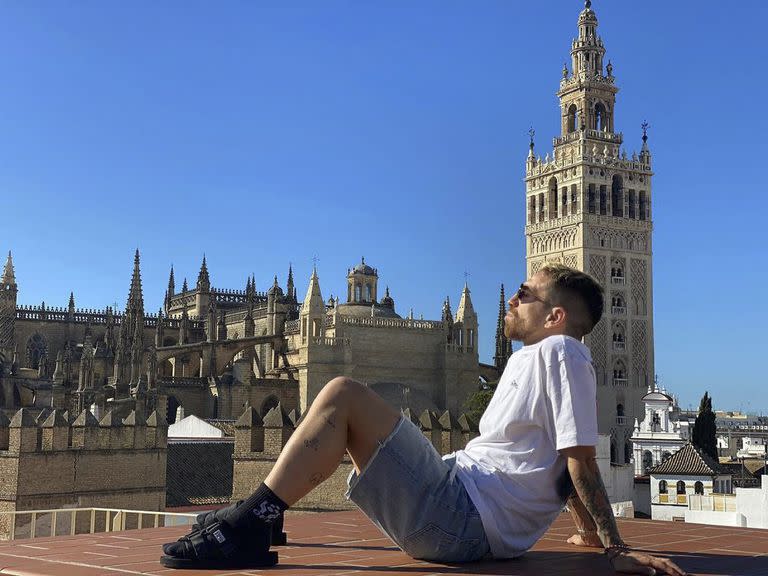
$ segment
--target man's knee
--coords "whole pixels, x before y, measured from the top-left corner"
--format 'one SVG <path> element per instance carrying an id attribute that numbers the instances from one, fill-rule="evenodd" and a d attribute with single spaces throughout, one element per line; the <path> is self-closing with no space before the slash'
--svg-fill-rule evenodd
<path id="1" fill-rule="evenodd" d="M 346 376 L 338 376 L 329 381 L 322 390 L 318 400 L 322 396 L 323 400 L 336 402 L 344 400 L 348 400 L 360 394 L 366 387 L 359 382 Z"/>

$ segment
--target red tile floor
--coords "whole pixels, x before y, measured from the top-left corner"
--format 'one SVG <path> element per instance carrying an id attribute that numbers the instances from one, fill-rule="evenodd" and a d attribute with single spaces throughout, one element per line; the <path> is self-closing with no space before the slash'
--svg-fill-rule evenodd
<path id="1" fill-rule="evenodd" d="M 523 557 L 515 560 L 457 565 L 432 564 L 412 559 L 397 549 L 360 512 L 334 512 L 315 514 L 287 514 L 285 524 L 290 545 L 277 548 L 281 564 L 268 570 L 224 571 L 175 571 L 163 568 L 159 563 L 160 544 L 177 538 L 187 531 L 181 527 L 136 530 L 123 532 L 0 542 L 0 573 L 18 576 L 164 574 L 176 573 L 182 576 L 276 574 L 282 576 L 301 575 L 421 576 L 449 574 L 458 576 L 472 574 L 535 576 L 587 574 L 593 576 L 613 574 L 606 559 L 595 549 L 577 549 L 564 543 L 573 528 L 568 515 L 560 517 L 537 545 Z M 692 524 L 623 519 L 618 522 L 627 542 L 634 547 L 670 556 L 685 570 L 697 575 L 768 576 L 768 530 L 708 526 Z"/>

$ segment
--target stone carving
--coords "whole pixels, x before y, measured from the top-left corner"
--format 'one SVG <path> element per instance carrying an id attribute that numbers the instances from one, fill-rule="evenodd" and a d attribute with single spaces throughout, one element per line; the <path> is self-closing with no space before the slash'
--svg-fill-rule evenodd
<path id="1" fill-rule="evenodd" d="M 606 280 L 606 259 L 604 256 L 596 255 L 591 255 L 590 258 L 589 273 L 597 280 L 602 284 L 604 284 Z"/>
<path id="2" fill-rule="evenodd" d="M 647 264 L 645 260 L 637 259 L 632 258 L 630 266 L 633 304 L 634 308 L 633 312 L 638 315 L 647 315 L 647 306 L 646 302 L 647 294 Z"/>
<path id="3" fill-rule="evenodd" d="M 593 361 L 597 369 L 597 372 L 600 373 L 604 371 L 606 366 L 606 338 L 606 320 L 604 316 L 594 328 L 592 332 L 589 336 L 589 348 L 591 349 Z"/>
<path id="4" fill-rule="evenodd" d="M 540 254 L 564 249 L 571 248 L 575 245 L 578 231 L 576 227 L 560 229 L 531 236 L 531 253 L 536 254 Z"/>
<path id="5" fill-rule="evenodd" d="M 591 246 L 602 248 L 643 252 L 647 251 L 648 247 L 648 241 L 646 232 L 636 231 L 622 231 L 603 228 L 593 228 L 591 232 L 590 241 Z"/>
<path id="6" fill-rule="evenodd" d="M 641 373 L 647 371 L 647 344 L 646 340 L 647 328 L 647 324 L 646 320 L 632 320 L 632 365 L 634 373 Z"/>

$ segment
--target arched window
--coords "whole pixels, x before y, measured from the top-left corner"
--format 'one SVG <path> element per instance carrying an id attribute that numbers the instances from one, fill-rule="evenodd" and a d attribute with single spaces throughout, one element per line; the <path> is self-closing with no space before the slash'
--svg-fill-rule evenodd
<path id="1" fill-rule="evenodd" d="M 626 384 L 626 367 L 624 363 L 621 359 L 617 359 L 613 365 L 613 376 L 615 385 L 622 385 Z"/>
<path id="2" fill-rule="evenodd" d="M 643 454 L 643 473 L 647 473 L 648 469 L 652 467 L 653 463 L 653 457 L 650 451 L 646 450 Z M 666 489 L 666 482 L 665 484 L 665 491 Z"/>
<path id="3" fill-rule="evenodd" d="M 354 299 L 355 302 L 360 302 L 362 298 L 362 289 L 361 285 L 357 284 L 355 284 L 354 289 L 355 298 Z"/>
<path id="4" fill-rule="evenodd" d="M 595 107 L 594 112 L 594 116 L 595 128 L 598 131 L 608 131 L 606 109 L 602 103 L 598 103 Z"/>
<path id="5" fill-rule="evenodd" d="M 616 408 L 617 414 L 617 416 L 625 416 L 624 412 L 624 408 L 623 404 L 618 404 Z"/>
<path id="6" fill-rule="evenodd" d="M 638 214 L 639 220 L 647 220 L 647 206 L 646 195 L 645 191 L 639 191 L 638 208 Z"/>
<path id="7" fill-rule="evenodd" d="M 671 456 L 671 453 L 667 451 L 664 451 L 662 455 L 662 463 L 667 461 Z"/>
<path id="8" fill-rule="evenodd" d="M 371 285 L 366 283 L 365 288 L 365 301 L 370 302 L 372 301 L 372 292 Z"/>
<path id="9" fill-rule="evenodd" d="M 632 460 L 632 445 L 629 441 L 625 442 L 624 457 L 624 462 L 629 464 Z"/>
<path id="10" fill-rule="evenodd" d="M 684 481 L 681 480 L 677 482 L 676 487 L 676 491 L 678 495 L 684 495 L 686 492 L 686 485 Z"/>
<path id="11" fill-rule="evenodd" d="M 594 184 L 588 184 L 588 196 L 587 200 L 588 204 L 588 212 L 594 215 L 597 211 L 596 202 L 596 192 Z"/>
<path id="12" fill-rule="evenodd" d="M 600 215 L 607 215 L 607 189 L 605 185 L 600 185 Z"/>
<path id="13" fill-rule="evenodd" d="M 549 219 L 553 219 L 557 218 L 557 202 L 558 186 L 557 179 L 553 177 L 549 182 L 548 208 L 549 212 Z"/>
<path id="14" fill-rule="evenodd" d="M 661 480 L 660 482 L 659 480 L 659 493 L 662 494 L 667 494 L 668 492 L 668 488 L 667 483 L 665 480 Z"/>
<path id="15" fill-rule="evenodd" d="M 610 462 L 614 462 L 613 463 L 617 462 L 617 451 L 615 442 L 612 439 L 610 446 Z"/>
<path id="16" fill-rule="evenodd" d="M 567 124 L 567 133 L 575 132 L 579 126 L 578 119 L 578 110 L 575 104 L 571 104 L 568 109 L 567 116 L 568 117 Z"/>
<path id="17" fill-rule="evenodd" d="M 613 346 L 614 350 L 625 350 L 625 330 L 624 325 L 620 322 L 616 322 L 613 326 L 612 338 Z"/>
<path id="18" fill-rule="evenodd" d="M 35 334 L 30 337 L 27 343 L 27 349 L 28 367 L 35 369 L 38 369 L 40 364 L 41 359 L 46 355 L 46 344 L 42 335 L 38 334 Z"/>
<path id="19" fill-rule="evenodd" d="M 695 494 L 699 494 L 703 495 L 704 494 L 703 483 L 700 481 L 696 481 L 694 487 Z"/>
<path id="20" fill-rule="evenodd" d="M 612 179 L 612 191 L 611 195 L 612 211 L 612 215 L 616 217 L 624 217 L 624 195 L 623 180 L 620 175 L 614 175 Z"/>

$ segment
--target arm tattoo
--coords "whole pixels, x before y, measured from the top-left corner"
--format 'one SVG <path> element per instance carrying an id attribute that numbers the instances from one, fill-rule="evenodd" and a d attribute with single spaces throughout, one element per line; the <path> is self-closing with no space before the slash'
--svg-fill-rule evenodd
<path id="1" fill-rule="evenodd" d="M 597 528 L 593 519 L 579 497 L 575 490 L 574 490 L 568 498 L 567 503 L 577 528 L 580 531 L 591 532 L 596 531 Z"/>
<path id="2" fill-rule="evenodd" d="M 334 422 L 332 418 L 328 417 L 324 417 L 324 419 L 328 426 L 335 430 L 336 428 L 335 422 Z"/>
<path id="3" fill-rule="evenodd" d="M 323 480 L 323 476 L 319 473 L 315 473 L 309 478 L 309 482 L 314 486 L 315 486 L 319 485 L 322 481 Z"/>
<path id="4" fill-rule="evenodd" d="M 624 544 L 619 532 L 609 500 L 596 463 L 593 459 L 587 462 L 580 461 L 577 475 L 571 471 L 578 496 L 593 519 L 597 527 L 597 533 L 605 547 Z"/>
<path id="5" fill-rule="evenodd" d="M 314 451 L 318 451 L 319 443 L 319 439 L 315 438 L 310 439 L 304 441 L 304 445 L 306 448 L 310 448 L 314 450 Z"/>

